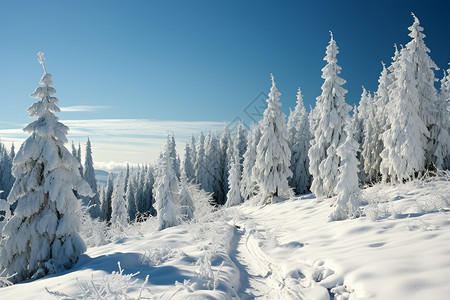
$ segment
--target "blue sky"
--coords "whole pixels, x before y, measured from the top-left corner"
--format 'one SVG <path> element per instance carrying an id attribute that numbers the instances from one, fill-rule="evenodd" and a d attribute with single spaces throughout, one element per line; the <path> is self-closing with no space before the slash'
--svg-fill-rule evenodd
<path id="1" fill-rule="evenodd" d="M 411 11 L 415 12 L 425 29 L 426 43 L 432 51 L 431 56 L 440 68 L 447 68 L 450 61 L 449 18 L 450 3 L 446 1 L 213 1 L 109 1 L 3 1 L 0 7 L 0 25 L 2 68 L 0 75 L 0 87 L 2 91 L 2 118 L 0 122 L 0 136 L 5 143 L 15 139 L 18 143 L 26 136 L 20 134 L 20 129 L 31 120 L 27 117 L 26 108 L 34 101 L 28 96 L 38 84 L 42 69 L 36 61 L 38 51 L 45 52 L 48 72 L 54 74 L 54 82 L 61 107 L 69 107 L 59 114 L 60 119 L 72 125 L 71 138 L 78 142 L 91 135 L 95 161 L 99 167 L 108 162 L 149 162 L 154 161 L 168 131 L 174 131 L 181 150 L 187 137 L 203 128 L 215 130 L 238 118 L 250 121 L 245 109 L 262 93 L 267 93 L 270 87 L 270 73 L 274 74 L 280 91 L 284 112 L 295 105 L 296 89 L 300 86 L 304 95 L 305 104 L 313 106 L 320 91 L 324 52 L 332 29 L 341 52 L 338 57 L 349 92 L 346 99 L 351 105 L 359 100 L 362 85 L 374 92 L 376 88 L 382 60 L 389 64 L 393 51 L 393 43 L 406 44 L 409 40 L 407 27 L 412 24 Z M 437 71 L 437 78 L 442 77 L 442 71 Z M 126 144 L 130 144 L 131 150 L 126 150 Z M 114 122 L 103 120 L 120 119 Z"/>

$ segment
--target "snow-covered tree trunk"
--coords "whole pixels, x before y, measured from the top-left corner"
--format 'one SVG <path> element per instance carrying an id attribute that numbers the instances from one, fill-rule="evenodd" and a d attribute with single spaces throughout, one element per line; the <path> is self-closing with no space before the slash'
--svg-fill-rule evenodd
<path id="1" fill-rule="evenodd" d="M 40 81 L 41 86 L 32 93 L 31 97 L 40 99 L 28 109 L 30 116 L 37 119 L 23 129 L 31 135 L 21 146 L 14 160 L 13 167 L 13 174 L 16 180 L 7 201 L 17 205 L 13 215 L 4 226 L 0 243 L 0 268 L 6 269 L 6 274 L 13 275 L 10 280 L 16 282 L 31 278 L 37 278 L 69 268 L 77 262 L 79 256 L 85 251 L 86 247 L 79 234 L 80 226 L 79 203 L 74 194 L 74 189 L 81 195 L 90 195 L 91 191 L 90 187 L 80 176 L 77 159 L 71 155 L 64 145 L 67 141 L 68 127 L 61 123 L 54 113 L 60 111 L 57 105 L 58 99 L 52 95 L 56 93 L 52 85 L 52 75 L 46 72 L 41 52 L 39 61 L 44 67 L 44 73 Z"/>
<path id="2" fill-rule="evenodd" d="M 317 99 L 316 106 L 314 110 L 314 120 L 312 121 L 314 126 L 314 135 L 308 155 L 310 162 L 310 172 L 313 178 L 311 190 L 316 196 L 323 197 L 331 197 L 335 195 L 335 189 L 338 179 L 338 168 L 340 164 L 340 159 L 336 151 L 337 148 L 342 141 L 343 128 L 349 117 L 348 113 L 350 109 L 349 105 L 345 103 L 345 95 L 347 92 L 342 86 L 346 81 L 339 76 L 341 68 L 337 63 L 338 48 L 332 34 L 331 39 L 326 51 L 326 55 L 324 59 L 328 64 L 322 69 L 322 77 L 324 80 L 322 87 L 322 94 Z"/>
<path id="3" fill-rule="evenodd" d="M 287 127 L 285 121 L 286 117 L 280 108 L 281 104 L 279 100 L 280 93 L 276 87 L 273 75 L 272 75 L 272 85 L 267 102 L 268 106 L 263 115 L 260 125 L 261 133 L 261 137 L 256 149 L 256 159 L 254 169 L 254 175 L 261 192 L 261 199 L 262 203 L 273 202 L 275 197 L 288 197 L 292 195 L 292 191 L 289 186 L 287 179 L 293 175 L 290 169 L 291 152 L 289 148 Z"/>

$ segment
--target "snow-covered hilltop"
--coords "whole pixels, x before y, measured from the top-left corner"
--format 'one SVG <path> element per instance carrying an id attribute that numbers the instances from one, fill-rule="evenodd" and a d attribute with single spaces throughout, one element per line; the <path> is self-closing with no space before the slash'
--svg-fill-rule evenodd
<path id="1" fill-rule="evenodd" d="M 367 203 L 361 207 L 365 215 L 357 219 L 330 223 L 326 221 L 332 209 L 327 201 L 308 194 L 261 207 L 245 204 L 199 216 L 197 221 L 157 231 L 157 221 L 152 219 L 125 229 L 125 236 L 104 246 L 90 247 L 73 268 L 57 275 L 0 289 L 0 296 L 6 299 L 29 299 L 29 294 L 38 299 L 96 299 L 95 290 L 101 291 L 108 300 L 117 297 L 137 299 L 140 292 L 142 299 L 315 299 L 440 299 L 449 293 L 450 259 L 448 253 L 450 238 L 450 213 L 448 200 L 441 196 L 450 193 L 449 176 L 422 181 L 417 181 L 395 187 L 379 184 L 363 191 Z M 124 275 L 140 272 L 130 280 Z M 114 272 L 119 272 L 118 261 L 124 271 L 120 276 Z M 107 291 L 105 281 L 112 286 Z M 144 285 L 147 274 L 148 282 Z"/>
<path id="2" fill-rule="evenodd" d="M 40 85 L 31 96 L 40 99 L 27 110 L 36 119 L 23 129 L 31 134 L 16 153 L 14 147 L 9 152 L 0 143 L 0 184 L 8 200 L 0 200 L 0 298 L 73 299 L 289 299 L 345 300 L 350 299 L 442 299 L 450 294 L 450 186 L 450 69 L 444 73 L 439 92 L 435 87 L 437 66 L 431 59 L 418 18 L 413 14 L 414 24 L 409 27 L 411 40 L 405 47 L 396 48 L 392 62 L 387 68 L 383 63 L 376 93 L 363 89 L 359 106 L 351 109 L 345 100 L 346 91 L 338 62 L 338 45 L 332 33 L 324 59 L 322 94 L 316 99 L 316 107 L 307 113 L 299 87 L 296 106 L 287 119 L 281 108 L 281 94 L 272 75 L 266 108 L 260 120 L 247 129 L 242 121 L 234 130 L 226 126 L 222 132 L 201 133 L 186 143 L 183 157 L 177 153 L 175 137 L 171 132 L 155 165 L 129 166 L 118 174 L 109 173 L 106 184 L 96 181 L 90 138 L 86 142 L 84 166 L 81 159 L 81 145 L 72 145 L 72 153 L 66 148 L 68 128 L 55 115 L 59 110 L 51 75 L 47 73 L 42 52 L 38 54 L 44 70 Z"/>

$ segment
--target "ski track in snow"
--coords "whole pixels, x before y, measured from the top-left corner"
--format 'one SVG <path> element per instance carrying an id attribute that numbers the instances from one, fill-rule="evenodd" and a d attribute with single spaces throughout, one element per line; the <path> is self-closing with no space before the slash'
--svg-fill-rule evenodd
<path id="1" fill-rule="evenodd" d="M 308 278 L 301 271 L 286 273 L 282 266 L 273 261 L 265 252 L 263 248 L 263 241 L 268 239 L 271 233 L 266 231 L 263 226 L 258 225 L 247 217 L 245 223 L 238 223 L 235 228 L 236 250 L 230 254 L 241 274 L 241 286 L 239 294 L 241 300 L 254 299 L 296 299 L 301 300 L 306 299 L 310 299 L 304 292 L 306 288 L 310 288 L 312 284 Z M 321 299 L 329 297 L 327 290 L 318 286 L 320 291 L 313 293 Z M 315 281 L 320 281 L 323 276 L 323 272 L 318 268 L 307 266 L 314 269 Z"/>

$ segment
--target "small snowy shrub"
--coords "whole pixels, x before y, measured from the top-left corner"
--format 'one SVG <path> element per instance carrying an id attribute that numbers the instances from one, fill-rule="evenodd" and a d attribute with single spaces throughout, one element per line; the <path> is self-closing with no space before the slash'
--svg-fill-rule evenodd
<path id="1" fill-rule="evenodd" d="M 165 248 L 154 248 L 146 250 L 145 250 L 144 254 L 142 254 L 140 258 L 141 262 L 142 263 L 149 266 L 158 266 L 168 261 L 178 259 L 184 256 L 185 254 L 179 249 L 173 249 L 169 247 Z"/>
<path id="2" fill-rule="evenodd" d="M 211 204 L 213 201 L 212 195 L 201 189 L 199 185 L 191 184 L 188 187 L 191 196 L 193 200 L 195 209 L 194 212 L 194 221 L 201 223 L 210 219 L 211 218 L 211 214 L 215 211 L 215 207 Z"/>
<path id="3" fill-rule="evenodd" d="M 8 279 L 10 279 L 15 275 L 9 276 L 5 276 L 5 274 L 6 270 L 2 270 L 4 271 L 0 272 L 0 288 L 13 285 L 13 283 Z"/>
<path id="4" fill-rule="evenodd" d="M 391 200 L 385 195 L 380 192 L 374 192 L 372 193 L 366 193 L 364 197 L 368 204 L 364 208 L 363 212 L 371 221 L 375 221 L 389 217 L 391 215 L 397 215 L 393 209 L 393 205 Z"/>
<path id="5" fill-rule="evenodd" d="M 213 289 L 214 287 L 214 274 L 212 269 L 211 262 L 212 255 L 206 251 L 205 251 L 203 255 L 199 258 L 196 264 L 198 267 L 196 271 L 197 275 L 199 279 L 203 279 L 206 281 L 205 286 L 205 287 L 209 289 Z"/>
<path id="6" fill-rule="evenodd" d="M 139 272 L 132 274 L 124 274 L 124 271 L 121 267 L 120 262 L 118 262 L 119 271 L 113 271 L 112 274 L 106 276 L 100 281 L 95 281 L 93 277 L 87 282 L 80 282 L 77 277 L 77 282 L 82 295 L 73 297 L 57 291 L 51 291 L 46 288 L 47 292 L 58 299 L 66 299 L 101 300 L 106 300 L 113 299 L 117 300 L 128 299 L 136 299 L 138 300 L 143 299 L 142 294 L 145 289 L 145 286 L 148 282 L 149 275 L 146 276 L 144 283 L 140 286 L 138 296 L 137 298 L 131 298 L 128 294 L 130 291 L 135 290 L 139 286 L 137 283 L 139 279 L 132 278 L 139 274 Z"/>
<path id="7" fill-rule="evenodd" d="M 198 278 L 205 281 L 204 286 L 208 289 L 212 290 L 217 288 L 219 284 L 219 276 L 224 263 L 223 260 L 216 272 L 213 271 L 211 263 L 213 256 L 209 251 L 205 251 L 201 257 L 198 260 L 196 264 L 199 267 L 196 271 Z"/>
<path id="8" fill-rule="evenodd" d="M 81 206 L 79 212 L 81 223 L 80 235 L 88 247 L 92 247 L 105 245 L 109 243 L 107 231 L 108 231 L 108 227 L 106 222 L 99 221 L 99 218 L 94 219 L 90 217 L 89 208 L 91 207 Z"/>

